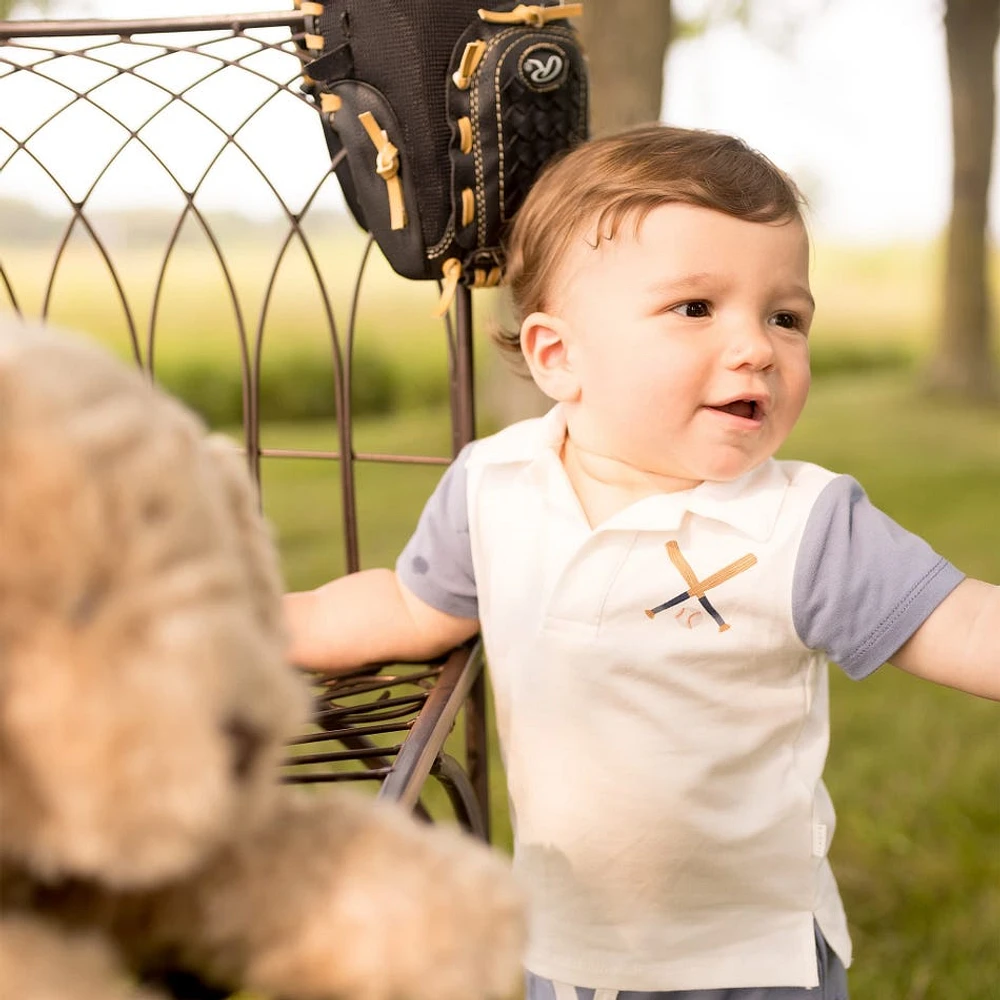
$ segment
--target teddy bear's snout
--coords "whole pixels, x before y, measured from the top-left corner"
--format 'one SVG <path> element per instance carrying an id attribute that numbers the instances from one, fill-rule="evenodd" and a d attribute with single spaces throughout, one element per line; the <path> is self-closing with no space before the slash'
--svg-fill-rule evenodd
<path id="1" fill-rule="evenodd" d="M 265 741 L 265 735 L 259 727 L 239 716 L 233 715 L 227 718 L 221 727 L 230 744 L 232 773 L 237 780 L 242 782 L 248 779 Z"/>

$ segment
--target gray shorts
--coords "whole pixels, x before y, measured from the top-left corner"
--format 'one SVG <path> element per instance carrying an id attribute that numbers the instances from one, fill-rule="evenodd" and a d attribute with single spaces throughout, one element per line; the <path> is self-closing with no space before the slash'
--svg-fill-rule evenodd
<path id="1" fill-rule="evenodd" d="M 846 969 L 816 927 L 816 949 L 820 985 L 814 988 L 796 987 L 766 987 L 648 992 L 575 987 L 541 978 L 527 971 L 525 985 L 525 1000 L 848 1000 Z"/>

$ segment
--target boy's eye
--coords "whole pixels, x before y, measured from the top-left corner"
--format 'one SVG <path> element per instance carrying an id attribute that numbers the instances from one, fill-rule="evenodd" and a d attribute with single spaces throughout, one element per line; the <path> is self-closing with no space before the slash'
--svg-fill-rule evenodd
<path id="1" fill-rule="evenodd" d="M 789 329 L 796 329 L 800 327 L 801 323 L 799 318 L 796 314 L 789 312 L 779 312 L 772 316 L 772 322 L 777 326 Z"/>
<path id="2" fill-rule="evenodd" d="M 709 305 L 706 301 L 700 300 L 695 300 L 682 303 L 672 308 L 671 311 L 688 318 L 704 318 L 710 316 L 710 310 Z"/>

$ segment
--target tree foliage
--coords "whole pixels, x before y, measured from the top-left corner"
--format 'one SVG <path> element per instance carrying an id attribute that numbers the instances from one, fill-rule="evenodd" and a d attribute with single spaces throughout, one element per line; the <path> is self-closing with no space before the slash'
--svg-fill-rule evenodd
<path id="1" fill-rule="evenodd" d="M 10 19 L 13 14 L 19 13 L 26 8 L 33 8 L 40 14 L 44 14 L 49 12 L 51 8 L 51 3 L 47 0 L 34 0 L 30 5 L 23 2 L 23 0 L 0 0 L 0 20 L 5 20 Z"/>
<path id="2" fill-rule="evenodd" d="M 671 36 L 672 13 L 670 0 L 630 0 L 626 3 L 615 3 L 608 0 L 586 0 L 580 28 L 581 37 L 588 59 L 590 79 L 590 122 L 592 135 L 597 135 L 632 125 L 659 120 L 662 100 L 664 63 Z"/>

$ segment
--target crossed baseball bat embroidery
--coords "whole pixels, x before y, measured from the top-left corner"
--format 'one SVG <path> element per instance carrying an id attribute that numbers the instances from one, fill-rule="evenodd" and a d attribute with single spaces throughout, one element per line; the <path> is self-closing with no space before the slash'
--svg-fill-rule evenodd
<path id="1" fill-rule="evenodd" d="M 687 584 L 688 589 L 654 608 L 645 610 L 646 617 L 652 619 L 660 612 L 666 610 L 694 597 L 719 625 L 719 632 L 727 631 L 731 627 L 711 603 L 706 595 L 707 591 L 723 583 L 756 564 L 757 558 L 751 553 L 746 554 L 703 580 L 699 580 L 691 567 L 684 557 L 676 541 L 671 540 L 665 544 L 669 558 Z"/>

